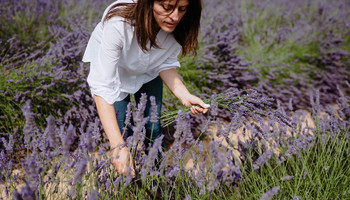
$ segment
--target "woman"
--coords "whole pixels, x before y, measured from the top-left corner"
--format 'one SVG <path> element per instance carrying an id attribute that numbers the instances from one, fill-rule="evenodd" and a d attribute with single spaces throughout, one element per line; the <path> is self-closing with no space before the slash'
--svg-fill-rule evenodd
<path id="1" fill-rule="evenodd" d="M 91 69 L 87 80 L 94 98 L 100 119 L 111 146 L 112 154 L 116 157 L 111 161 L 119 173 L 126 174 L 126 169 L 129 164 L 132 168 L 132 158 L 124 144 L 124 139 L 122 135 L 127 105 L 130 100 L 130 94 L 135 94 L 135 99 L 139 101 L 140 93 L 146 93 L 147 97 L 154 96 L 156 100 L 158 116 L 160 115 L 162 100 L 163 81 L 184 106 L 191 106 L 191 112 L 195 114 L 204 113 L 208 111 L 201 99 L 191 94 L 183 84 L 176 70 L 180 65 L 178 59 L 180 52 L 185 55 L 191 52 L 195 54 L 198 43 L 197 39 L 200 25 L 201 5 L 201 0 L 139 0 L 135 2 L 131 0 L 119 0 L 108 7 L 105 11 L 101 21 L 94 30 L 89 41 L 83 58 L 83 62 L 90 62 Z M 159 119 L 152 130 L 146 124 L 146 138 L 152 137 L 151 142 L 162 135 Z M 146 106 L 145 116 L 151 116 L 149 100 Z"/>

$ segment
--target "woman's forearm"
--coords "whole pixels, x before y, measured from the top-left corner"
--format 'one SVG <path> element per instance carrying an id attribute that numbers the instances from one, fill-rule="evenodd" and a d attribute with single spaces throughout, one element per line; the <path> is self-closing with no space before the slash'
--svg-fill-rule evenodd
<path id="1" fill-rule="evenodd" d="M 208 112 L 208 105 L 204 104 L 204 102 L 199 98 L 191 94 L 190 93 L 185 86 L 180 78 L 180 77 L 177 72 L 176 69 L 169 69 L 160 72 L 160 76 L 164 82 L 167 86 L 173 93 L 182 103 L 184 106 L 199 105 L 200 107 L 196 106 L 192 106 L 190 111 L 194 114 L 204 113 Z"/>
<path id="2" fill-rule="evenodd" d="M 113 146 L 124 143 L 124 140 L 122 136 L 118 125 L 114 108 L 114 106 L 106 102 L 102 97 L 94 95 L 94 98 L 96 105 L 99 117 L 103 126 L 105 132 L 109 140 L 111 146 Z"/>
<path id="3" fill-rule="evenodd" d="M 178 99 L 185 105 L 186 103 L 186 99 L 190 94 L 185 85 L 184 85 L 177 72 L 176 69 L 168 69 L 170 70 L 165 70 L 160 72 L 160 76 L 164 82 L 167 86 Z"/>

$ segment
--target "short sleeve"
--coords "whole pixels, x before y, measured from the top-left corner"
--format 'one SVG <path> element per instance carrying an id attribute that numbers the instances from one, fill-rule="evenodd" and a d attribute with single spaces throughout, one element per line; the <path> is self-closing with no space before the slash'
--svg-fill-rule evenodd
<path id="1" fill-rule="evenodd" d="M 103 28 L 100 45 L 97 53 L 98 53 L 96 61 L 92 61 L 89 75 L 88 79 L 88 83 L 90 87 L 92 94 L 95 95 L 100 96 L 110 104 L 113 104 L 119 96 L 120 92 L 120 83 L 119 76 L 117 72 L 118 64 L 123 46 L 123 21 L 119 19 L 114 19 L 114 18 L 107 21 L 103 24 Z"/>
<path id="2" fill-rule="evenodd" d="M 181 47 L 178 43 L 173 49 L 173 51 L 165 61 L 159 66 L 157 74 L 158 73 L 159 75 L 159 72 L 166 70 L 180 67 L 180 63 L 178 59 L 178 57 L 181 51 Z"/>

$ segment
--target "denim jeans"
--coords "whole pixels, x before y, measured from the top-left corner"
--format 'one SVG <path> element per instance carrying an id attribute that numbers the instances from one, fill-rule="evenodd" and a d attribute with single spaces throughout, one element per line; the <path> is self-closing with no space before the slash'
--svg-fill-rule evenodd
<path id="1" fill-rule="evenodd" d="M 159 138 L 162 134 L 162 132 L 159 118 L 161 113 L 162 100 L 163 84 L 162 78 L 158 77 L 147 83 L 142 86 L 139 91 L 134 94 L 135 100 L 138 105 L 141 95 L 144 92 L 147 96 L 147 100 L 146 107 L 144 113 L 144 117 L 149 117 L 149 121 L 152 114 L 152 108 L 150 100 L 150 96 L 154 96 L 156 101 L 158 121 L 155 123 L 148 121 L 145 127 L 146 129 L 146 137 L 145 142 L 146 148 L 150 143 L 152 144 L 155 139 Z M 123 134 L 123 128 L 125 125 L 127 106 L 130 101 L 130 94 L 125 99 L 121 101 L 117 101 L 114 103 L 114 107 L 117 117 L 118 125 L 122 134 Z M 127 131 L 124 135 L 124 139 L 129 136 L 133 134 L 131 127 L 127 127 Z M 131 121 L 132 124 L 132 118 Z"/>

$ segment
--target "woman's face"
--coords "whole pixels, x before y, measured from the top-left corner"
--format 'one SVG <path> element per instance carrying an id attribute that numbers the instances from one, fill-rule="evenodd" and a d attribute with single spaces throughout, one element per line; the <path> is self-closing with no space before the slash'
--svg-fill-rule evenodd
<path id="1" fill-rule="evenodd" d="M 189 3 L 188 0 L 169 0 L 159 1 L 155 0 L 154 2 L 153 9 L 153 13 L 155 20 L 160 28 L 164 31 L 169 33 L 173 32 L 180 21 L 185 14 Z"/>

